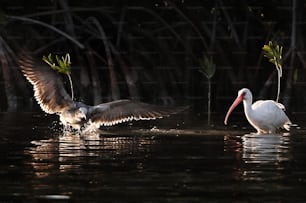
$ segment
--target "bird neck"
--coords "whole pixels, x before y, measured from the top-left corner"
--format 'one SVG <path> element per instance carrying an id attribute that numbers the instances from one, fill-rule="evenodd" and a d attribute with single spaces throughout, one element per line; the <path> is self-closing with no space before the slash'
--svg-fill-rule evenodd
<path id="1" fill-rule="evenodd" d="M 253 111 L 252 106 L 252 99 L 248 99 L 250 100 L 243 100 L 243 103 L 245 114 L 248 115 L 252 114 Z"/>

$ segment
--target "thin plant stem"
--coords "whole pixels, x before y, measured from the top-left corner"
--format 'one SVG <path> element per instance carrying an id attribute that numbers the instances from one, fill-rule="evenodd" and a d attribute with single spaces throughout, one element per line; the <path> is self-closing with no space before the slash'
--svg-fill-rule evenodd
<path id="1" fill-rule="evenodd" d="M 212 80 L 208 79 L 208 107 L 207 105 L 208 109 L 207 122 L 208 125 L 210 125 L 211 119 L 211 81 Z"/>
<path id="2" fill-rule="evenodd" d="M 74 99 L 74 93 L 72 79 L 70 75 L 71 74 L 66 74 L 69 80 L 70 84 L 71 92 L 71 97 L 73 101 Z"/>
<path id="3" fill-rule="evenodd" d="M 278 102 L 280 93 L 280 76 L 278 76 L 278 86 L 277 95 L 276 102 Z"/>
<path id="4" fill-rule="evenodd" d="M 280 90 L 280 79 L 282 76 L 282 72 L 281 68 L 276 65 L 275 64 L 278 74 L 278 84 L 277 95 L 276 102 L 280 101 L 279 100 Z"/>

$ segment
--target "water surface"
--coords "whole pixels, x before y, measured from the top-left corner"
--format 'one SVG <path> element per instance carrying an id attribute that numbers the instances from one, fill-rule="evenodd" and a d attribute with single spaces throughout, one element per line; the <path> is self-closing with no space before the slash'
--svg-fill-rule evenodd
<path id="1" fill-rule="evenodd" d="M 202 127 L 201 121 L 195 122 L 182 121 L 175 118 L 130 125 L 122 125 L 117 128 L 110 128 L 103 134 L 80 135 L 76 133 L 63 133 L 59 124 L 53 121 L 58 118 L 37 113 L 2 113 L 0 117 L 1 134 L 0 139 L 0 188 L 0 202 L 306 202 L 306 137 L 303 129 L 295 130 L 289 133 L 270 135 L 260 135 L 248 134 L 253 130 L 247 126 L 243 130 L 239 130 L 241 126 L 234 128 L 215 127 L 209 130 Z"/>

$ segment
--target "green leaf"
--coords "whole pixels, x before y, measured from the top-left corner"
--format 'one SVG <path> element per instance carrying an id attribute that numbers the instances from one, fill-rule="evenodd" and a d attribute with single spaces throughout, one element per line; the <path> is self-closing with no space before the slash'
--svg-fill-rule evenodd
<path id="1" fill-rule="evenodd" d="M 200 61 L 200 70 L 199 70 L 207 79 L 211 79 L 215 73 L 216 69 L 216 65 L 214 63 L 212 58 L 210 57 L 209 59 L 205 54 L 202 59 Z"/>
<path id="2" fill-rule="evenodd" d="M 54 61 L 51 53 L 47 56 L 49 57 L 43 56 L 42 60 L 48 64 L 51 68 L 61 73 L 69 75 L 71 74 L 70 64 L 71 66 L 70 59 L 70 55 L 67 53 L 65 57 L 60 57 L 57 55 L 55 55 L 56 63 Z"/>
<path id="3" fill-rule="evenodd" d="M 283 47 L 278 45 L 277 42 L 268 41 L 268 45 L 264 45 L 262 48 L 264 52 L 264 55 L 267 59 L 268 57 L 269 62 L 273 63 L 274 64 L 279 68 L 282 68 L 282 51 Z"/>
<path id="4" fill-rule="evenodd" d="M 264 45 L 262 49 L 266 52 L 268 53 L 272 51 L 270 46 L 266 45 Z"/>
<path id="5" fill-rule="evenodd" d="M 72 101 L 74 98 L 74 94 L 72 80 L 70 75 L 71 73 L 70 64 L 71 66 L 70 57 L 69 53 L 66 54 L 65 57 L 60 57 L 57 55 L 55 55 L 56 62 L 54 62 L 51 52 L 47 57 L 45 56 L 42 57 L 42 60 L 46 63 L 53 69 L 59 72 L 67 75 L 70 83 L 71 91 L 71 95 Z"/>
<path id="6" fill-rule="evenodd" d="M 53 61 L 51 53 L 49 53 L 48 58 L 51 63 L 53 63 Z"/>

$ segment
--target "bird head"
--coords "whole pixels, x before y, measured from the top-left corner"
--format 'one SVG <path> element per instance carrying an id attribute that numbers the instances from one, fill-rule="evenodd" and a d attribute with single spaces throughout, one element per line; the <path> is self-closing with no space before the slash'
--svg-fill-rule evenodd
<path id="1" fill-rule="evenodd" d="M 238 91 L 238 95 L 237 97 L 229 109 L 226 115 L 224 122 L 225 125 L 227 125 L 227 122 L 229 117 L 232 112 L 236 107 L 238 104 L 245 100 L 246 101 L 252 101 L 252 94 L 250 90 L 246 88 L 244 88 Z"/>
<path id="2" fill-rule="evenodd" d="M 244 100 L 252 100 L 252 94 L 250 90 L 246 88 L 244 88 L 238 91 L 238 95 L 236 99 L 237 100 L 240 96 L 241 101 Z"/>

